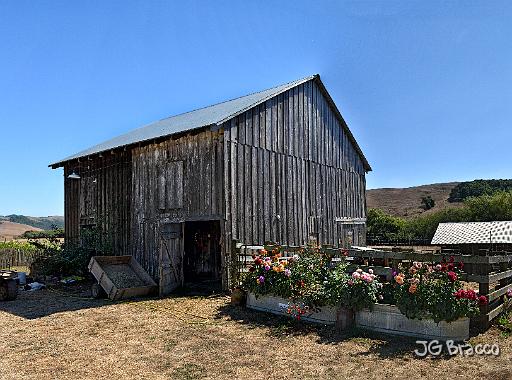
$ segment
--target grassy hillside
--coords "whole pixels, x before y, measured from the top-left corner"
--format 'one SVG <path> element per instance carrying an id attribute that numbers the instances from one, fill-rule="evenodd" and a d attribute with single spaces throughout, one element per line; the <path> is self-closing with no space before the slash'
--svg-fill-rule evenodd
<path id="1" fill-rule="evenodd" d="M 15 237 L 22 235 L 25 231 L 42 231 L 39 228 L 32 226 L 24 224 L 16 223 L 4 220 L 0 220 L 0 241 L 6 240 L 10 240 Z"/>
<path id="2" fill-rule="evenodd" d="M 386 188 L 367 190 L 367 207 L 380 209 L 391 215 L 408 218 L 425 213 L 431 213 L 449 207 L 460 207 L 461 203 L 449 203 L 448 200 L 451 190 L 460 183 L 453 182 L 449 183 L 442 183 L 418 186 L 407 188 Z M 435 204 L 433 208 L 427 211 L 422 208 L 422 197 L 429 196 L 434 200 Z"/>
<path id="3" fill-rule="evenodd" d="M 36 227 L 31 230 L 38 230 L 36 229 L 47 230 L 51 230 L 54 226 L 60 228 L 64 227 L 64 220 L 63 216 L 32 217 L 30 216 L 18 215 L 12 214 L 14 215 L 0 216 L 0 221 L 4 221 L 26 225 Z"/>

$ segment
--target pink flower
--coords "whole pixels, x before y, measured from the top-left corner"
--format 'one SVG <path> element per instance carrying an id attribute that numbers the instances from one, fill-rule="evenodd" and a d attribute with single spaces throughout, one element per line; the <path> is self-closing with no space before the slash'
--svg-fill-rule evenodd
<path id="1" fill-rule="evenodd" d="M 509 288 L 507 291 L 506 295 L 508 296 L 506 297 L 510 297 L 508 298 L 512 297 L 512 288 Z"/>
<path id="2" fill-rule="evenodd" d="M 292 272 L 288 269 L 286 269 L 284 270 L 284 274 L 286 277 L 290 277 L 291 273 Z"/>
<path id="3" fill-rule="evenodd" d="M 368 272 L 369 274 L 373 274 L 374 273 L 373 269 L 369 269 Z"/>
<path id="4" fill-rule="evenodd" d="M 361 276 L 359 272 L 355 272 L 352 274 L 352 278 L 355 279 L 359 279 Z"/>
<path id="5" fill-rule="evenodd" d="M 271 270 L 270 269 L 270 266 L 269 265 L 265 265 L 264 269 L 267 271 Z"/>
<path id="6" fill-rule="evenodd" d="M 349 279 L 347 283 L 348 283 L 349 286 L 352 286 L 354 283 L 352 279 Z"/>
<path id="7" fill-rule="evenodd" d="M 436 270 L 440 271 L 442 268 L 441 264 L 437 264 L 435 267 L 435 271 Z"/>

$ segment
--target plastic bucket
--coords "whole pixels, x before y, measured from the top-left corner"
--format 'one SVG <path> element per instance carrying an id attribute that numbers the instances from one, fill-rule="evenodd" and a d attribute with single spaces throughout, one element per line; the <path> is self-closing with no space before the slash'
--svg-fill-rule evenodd
<path id="1" fill-rule="evenodd" d="M 21 285 L 25 285 L 26 283 L 26 273 L 24 272 L 18 272 L 17 276 L 19 284 Z"/>

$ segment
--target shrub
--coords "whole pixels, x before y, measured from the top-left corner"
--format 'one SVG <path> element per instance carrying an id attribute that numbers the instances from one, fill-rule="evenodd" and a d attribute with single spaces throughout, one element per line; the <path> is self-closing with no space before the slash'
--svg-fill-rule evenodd
<path id="1" fill-rule="evenodd" d="M 395 294 L 396 304 L 403 314 L 412 319 L 432 318 L 435 322 L 444 321 L 450 322 L 463 317 L 476 315 L 479 311 L 479 305 L 487 303 L 487 297 L 479 296 L 474 290 L 463 290 L 459 277 L 463 263 L 454 264 L 452 257 L 450 262 L 443 262 L 434 266 L 415 262 L 408 268 L 404 268 L 394 277 L 395 283 Z"/>
<path id="2" fill-rule="evenodd" d="M 502 191 L 512 191 L 512 179 L 493 179 L 491 180 L 477 180 L 461 183 L 455 186 L 451 191 L 448 200 L 450 202 L 461 202 L 471 197 L 478 197 L 484 195 L 492 195 L 497 192 Z"/>
<path id="3" fill-rule="evenodd" d="M 81 230 L 81 241 L 79 245 L 65 243 L 61 243 L 58 239 L 50 239 L 50 244 L 36 240 L 29 243 L 45 250 L 44 256 L 34 264 L 40 274 L 47 275 L 84 275 L 88 273 L 88 264 L 92 256 L 111 254 L 112 250 L 109 240 L 104 237 L 99 227 Z"/>
<path id="4" fill-rule="evenodd" d="M 404 230 L 406 222 L 404 219 L 386 214 L 384 211 L 377 209 L 369 209 L 367 215 L 367 234 L 371 236 L 377 236 L 381 238 L 389 240 L 393 240 L 396 236 L 401 234 Z"/>
<path id="5" fill-rule="evenodd" d="M 421 199 L 422 208 L 426 211 L 431 209 L 435 206 L 435 202 L 433 198 L 429 195 L 427 196 L 423 196 Z"/>
<path id="6" fill-rule="evenodd" d="M 341 303 L 345 308 L 357 311 L 367 308 L 372 309 L 374 304 L 378 302 L 378 295 L 381 285 L 374 274 L 372 269 L 369 269 L 369 273 L 365 272 L 361 269 L 357 269 L 346 282 L 346 286 L 342 288 L 343 290 L 341 299 Z"/>
<path id="7" fill-rule="evenodd" d="M 244 289 L 259 295 L 270 294 L 300 302 L 304 305 L 300 308 L 309 307 L 314 308 L 325 305 L 338 305 L 342 298 L 348 278 L 345 262 L 333 263 L 332 256 L 322 251 L 321 247 L 308 246 L 300 251 L 298 255 L 288 258 L 283 258 L 280 246 L 270 251 L 262 250 L 259 255 L 254 255 L 254 263 L 244 281 Z"/>

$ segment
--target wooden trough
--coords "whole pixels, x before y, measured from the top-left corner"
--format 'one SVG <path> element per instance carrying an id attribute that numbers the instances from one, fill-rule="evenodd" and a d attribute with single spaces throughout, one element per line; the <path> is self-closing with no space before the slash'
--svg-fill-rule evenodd
<path id="1" fill-rule="evenodd" d="M 135 297 L 147 296 L 154 293 L 158 290 L 158 286 L 154 281 L 144 270 L 136 260 L 131 256 L 93 256 L 88 266 L 89 270 L 98 282 L 99 286 L 105 291 L 107 296 L 112 300 L 117 300 Z"/>

